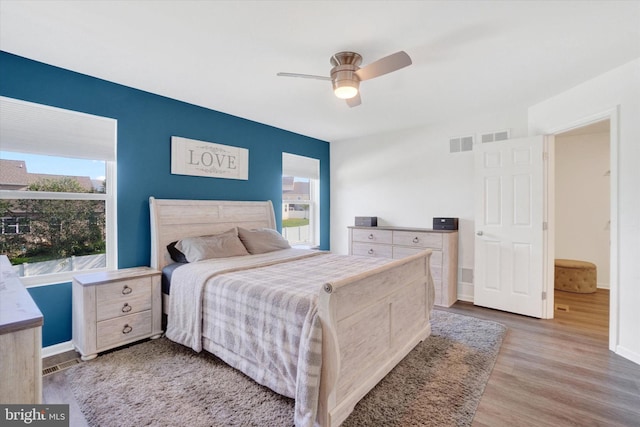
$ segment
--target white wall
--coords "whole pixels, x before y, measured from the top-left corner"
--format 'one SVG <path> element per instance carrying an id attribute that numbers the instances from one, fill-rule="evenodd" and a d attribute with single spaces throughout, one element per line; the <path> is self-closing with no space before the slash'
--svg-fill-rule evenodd
<path id="1" fill-rule="evenodd" d="M 587 118 L 599 116 L 613 109 L 617 110 L 618 124 L 612 123 L 612 135 L 617 136 L 616 145 L 611 147 L 612 153 L 617 160 L 612 169 L 612 179 L 617 179 L 617 193 L 612 193 L 613 202 L 617 207 L 617 217 L 612 217 L 612 229 L 617 246 L 612 246 L 611 251 L 617 255 L 617 265 L 612 265 L 612 276 L 618 283 L 611 283 L 612 315 L 610 334 L 610 347 L 619 354 L 640 364 L 640 334 L 637 329 L 640 324 L 640 270 L 638 262 L 640 255 L 640 57 L 632 62 L 603 74 L 572 89 L 533 106 L 529 110 L 529 131 L 531 135 L 553 133 L 583 121 Z"/>
<path id="2" fill-rule="evenodd" d="M 609 132 L 567 136 L 556 136 L 555 141 L 555 258 L 572 259 L 593 262 L 597 268 L 597 282 L 599 288 L 609 288 L 610 264 L 609 256 L 610 224 L 610 179 Z"/>
<path id="3" fill-rule="evenodd" d="M 469 117 L 461 117 L 453 122 L 431 124 L 422 128 L 364 137 L 331 144 L 331 250 L 337 253 L 348 254 L 348 226 L 354 225 L 354 216 L 378 216 L 378 225 L 432 228 L 434 217 L 459 217 L 459 270 L 458 299 L 473 301 L 473 284 L 462 282 L 461 268 L 473 270 L 474 258 L 474 218 L 473 183 L 474 171 L 473 152 L 449 153 L 449 138 L 509 129 L 512 137 L 525 136 L 527 127 L 526 108 L 511 108 L 507 111 L 479 114 Z"/>

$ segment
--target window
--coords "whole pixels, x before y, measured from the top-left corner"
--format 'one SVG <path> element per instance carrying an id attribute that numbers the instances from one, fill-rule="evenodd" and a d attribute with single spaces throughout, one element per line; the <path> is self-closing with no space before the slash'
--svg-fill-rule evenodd
<path id="1" fill-rule="evenodd" d="M 0 97 L 0 216 L 1 220 L 0 253 L 7 255 L 26 285 L 53 283 L 71 279 L 75 271 L 116 268 L 115 185 L 115 154 L 116 120 Z"/>
<path id="2" fill-rule="evenodd" d="M 319 213 L 320 209 L 319 198 L 320 181 L 319 176 L 319 160 L 283 152 L 282 203 L 282 227 L 283 235 L 289 242 L 293 246 L 314 247 L 319 245 Z"/>

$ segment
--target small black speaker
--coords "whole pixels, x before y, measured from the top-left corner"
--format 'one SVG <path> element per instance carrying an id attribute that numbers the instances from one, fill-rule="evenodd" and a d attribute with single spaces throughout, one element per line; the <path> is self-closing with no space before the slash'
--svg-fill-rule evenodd
<path id="1" fill-rule="evenodd" d="M 355 226 L 372 227 L 376 227 L 377 225 L 377 217 L 355 217 Z"/>
<path id="2" fill-rule="evenodd" d="M 433 218 L 433 230 L 458 230 L 458 218 L 451 218 L 439 217 L 437 218 Z"/>

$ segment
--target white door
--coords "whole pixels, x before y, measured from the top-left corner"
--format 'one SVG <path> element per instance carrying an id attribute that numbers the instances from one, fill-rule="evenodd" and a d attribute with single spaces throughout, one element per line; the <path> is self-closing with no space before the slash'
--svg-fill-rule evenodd
<path id="1" fill-rule="evenodd" d="M 482 306 L 540 318 L 543 314 L 546 266 L 544 262 L 544 233 L 543 229 L 544 215 L 544 159 L 545 137 L 540 136 L 480 144 L 475 147 L 475 239 L 474 304 Z"/>

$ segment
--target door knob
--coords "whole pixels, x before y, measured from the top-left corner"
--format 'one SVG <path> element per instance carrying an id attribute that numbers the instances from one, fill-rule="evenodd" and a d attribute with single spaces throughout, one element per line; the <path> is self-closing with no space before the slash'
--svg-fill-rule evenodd
<path id="1" fill-rule="evenodd" d="M 480 230 L 475 233 L 479 236 L 482 236 L 483 235 L 483 231 L 481 230 Z"/>

